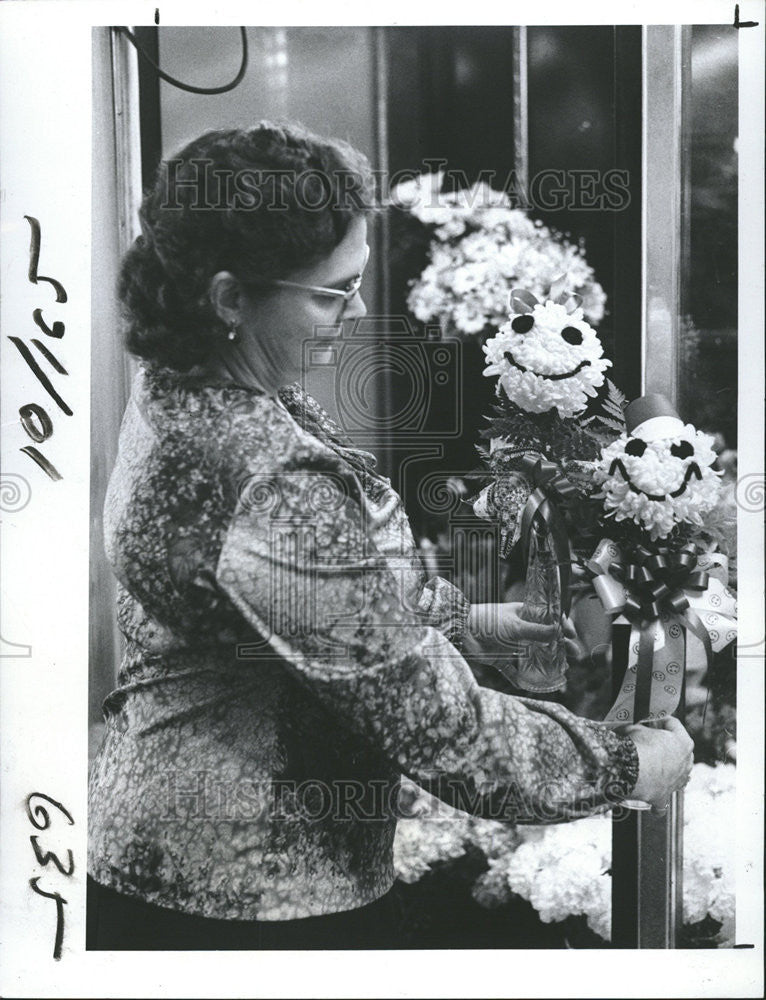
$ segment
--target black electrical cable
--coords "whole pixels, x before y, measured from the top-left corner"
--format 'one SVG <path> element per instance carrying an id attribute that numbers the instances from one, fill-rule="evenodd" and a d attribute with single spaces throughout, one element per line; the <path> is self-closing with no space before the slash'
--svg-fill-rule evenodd
<path id="1" fill-rule="evenodd" d="M 127 27 L 117 25 L 116 30 L 125 35 L 140 55 L 155 71 L 161 79 L 182 90 L 190 93 L 208 95 L 223 94 L 236 88 L 243 79 L 247 69 L 248 61 L 248 45 L 246 27 L 240 27 L 242 43 L 242 58 L 240 68 L 236 76 L 230 83 L 217 87 L 205 88 L 184 83 L 171 76 L 164 71 L 152 60 L 138 43 L 135 36 Z"/>

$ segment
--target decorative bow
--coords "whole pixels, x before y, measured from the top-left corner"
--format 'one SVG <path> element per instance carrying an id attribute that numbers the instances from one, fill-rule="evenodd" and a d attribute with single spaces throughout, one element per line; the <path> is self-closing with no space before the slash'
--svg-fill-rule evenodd
<path id="1" fill-rule="evenodd" d="M 689 594 L 706 595 L 711 584 L 710 574 L 698 566 L 699 553 L 695 544 L 689 544 L 676 551 L 663 548 L 653 552 L 640 545 L 636 550 L 634 561 L 626 561 L 617 546 L 609 539 L 603 539 L 586 565 L 593 578 L 593 586 L 607 613 L 617 615 L 623 614 L 639 631 L 637 655 L 635 684 L 627 686 L 624 691 L 635 689 L 634 720 L 648 717 L 653 678 L 660 683 L 666 679 L 662 672 L 654 669 L 655 641 L 660 623 L 674 621 L 676 631 L 669 633 L 674 639 L 681 634 L 678 626 L 685 627 L 702 642 L 707 667 L 711 667 L 713 655 L 711 633 L 690 603 Z M 677 705 L 680 696 L 678 684 L 663 687 L 671 697 L 663 714 L 671 714 Z M 717 609 L 721 602 L 719 596 L 714 594 L 709 610 L 715 608 L 720 617 L 733 621 L 733 617 Z M 614 708 L 606 720 L 624 721 Z M 720 634 L 713 632 L 717 640 Z"/>
<path id="2" fill-rule="evenodd" d="M 703 570 L 697 570 L 697 547 L 691 543 L 674 552 L 665 547 L 652 552 L 643 546 L 636 547 L 635 561 L 627 562 L 616 560 L 610 563 L 607 570 L 622 583 L 626 591 L 624 605 L 621 609 L 630 619 L 656 619 L 663 609 L 675 614 L 681 614 L 690 606 L 684 590 L 704 591 L 708 588 L 709 574 Z M 600 565 L 591 561 L 587 566 L 599 574 L 604 571 Z"/>
<path id="3" fill-rule="evenodd" d="M 569 613 L 571 602 L 570 582 L 572 561 L 568 533 L 562 516 L 555 504 L 549 499 L 551 493 L 565 499 L 577 493 L 576 487 L 565 477 L 557 464 L 531 452 L 523 455 L 521 459 L 521 471 L 533 488 L 522 512 L 520 538 L 524 563 L 528 562 L 531 532 L 536 519 L 551 535 L 557 560 L 561 590 L 562 609 L 565 615 Z"/>
<path id="4" fill-rule="evenodd" d="M 582 298 L 578 294 L 567 291 L 567 277 L 565 273 L 554 281 L 545 300 L 564 305 L 568 314 L 571 314 L 582 305 Z M 519 314 L 531 313 L 539 301 L 533 293 L 526 289 L 518 288 L 511 291 L 509 299 L 509 307 L 512 312 Z"/>

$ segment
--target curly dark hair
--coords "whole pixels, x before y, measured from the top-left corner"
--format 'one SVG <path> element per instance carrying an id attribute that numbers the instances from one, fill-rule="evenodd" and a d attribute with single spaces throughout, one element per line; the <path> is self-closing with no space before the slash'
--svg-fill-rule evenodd
<path id="1" fill-rule="evenodd" d="M 205 133 L 158 167 L 153 186 L 145 192 L 139 214 L 142 231 L 123 259 L 117 289 L 127 324 L 126 345 L 131 353 L 155 364 L 186 371 L 210 357 L 225 330 L 209 299 L 209 281 L 218 271 L 228 271 L 246 283 L 249 276 L 281 277 L 324 258 L 343 240 L 352 219 L 374 208 L 373 176 L 366 157 L 343 140 L 322 138 L 297 125 L 262 122 L 252 128 L 217 130 Z"/>

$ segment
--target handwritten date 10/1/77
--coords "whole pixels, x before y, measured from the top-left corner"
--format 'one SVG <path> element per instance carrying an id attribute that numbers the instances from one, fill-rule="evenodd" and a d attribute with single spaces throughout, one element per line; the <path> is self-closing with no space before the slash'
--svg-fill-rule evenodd
<path id="1" fill-rule="evenodd" d="M 53 422 L 44 407 L 31 401 L 19 408 L 20 420 L 25 431 L 35 444 L 22 447 L 21 451 L 26 454 L 54 481 L 61 480 L 62 476 L 52 463 L 34 445 L 44 443 L 53 433 Z M 56 279 L 38 274 L 38 267 L 41 245 L 41 229 L 39 221 L 31 216 L 24 216 L 31 228 L 28 275 L 28 280 L 36 285 L 42 282 L 48 283 L 56 293 L 56 303 L 67 303 L 67 294 L 63 285 Z M 65 415 L 70 416 L 74 413 L 56 390 L 27 343 L 18 337 L 9 335 L 8 339 L 12 342 L 32 372 L 45 390 Z M 56 320 L 50 327 L 44 320 L 41 308 L 35 308 L 32 314 L 33 321 L 46 337 L 60 339 L 65 335 L 65 324 Z M 42 341 L 34 337 L 29 341 L 54 370 L 62 375 L 68 375 L 67 371 L 58 359 Z"/>
<path id="2" fill-rule="evenodd" d="M 26 810 L 29 821 L 37 830 L 48 831 L 52 825 L 50 806 L 64 817 L 69 825 L 75 825 L 72 816 L 62 804 L 44 793 L 34 792 L 26 798 Z M 28 881 L 31 889 L 40 896 L 53 900 L 56 906 L 56 927 L 53 953 L 53 957 L 56 961 L 61 959 L 65 923 L 64 908 L 68 901 L 50 885 L 47 889 L 40 886 L 41 876 L 35 876 Z M 71 878 L 75 870 L 74 858 L 71 849 L 67 849 L 68 860 L 64 863 L 54 852 L 45 849 L 37 835 L 30 835 L 30 841 L 37 863 L 44 868 L 53 865 L 64 878 Z"/>

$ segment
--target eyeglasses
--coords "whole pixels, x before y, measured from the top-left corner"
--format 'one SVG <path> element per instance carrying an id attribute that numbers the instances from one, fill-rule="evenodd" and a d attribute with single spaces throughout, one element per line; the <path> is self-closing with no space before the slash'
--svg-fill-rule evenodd
<path id="1" fill-rule="evenodd" d="M 362 283 L 364 271 L 369 259 L 370 249 L 367 245 L 364 263 L 361 271 L 342 289 L 311 285 L 294 282 L 288 280 L 255 276 L 251 279 L 259 283 L 282 287 L 294 288 L 311 292 L 316 294 L 343 300 L 344 305 L 348 304 L 358 293 Z"/>

